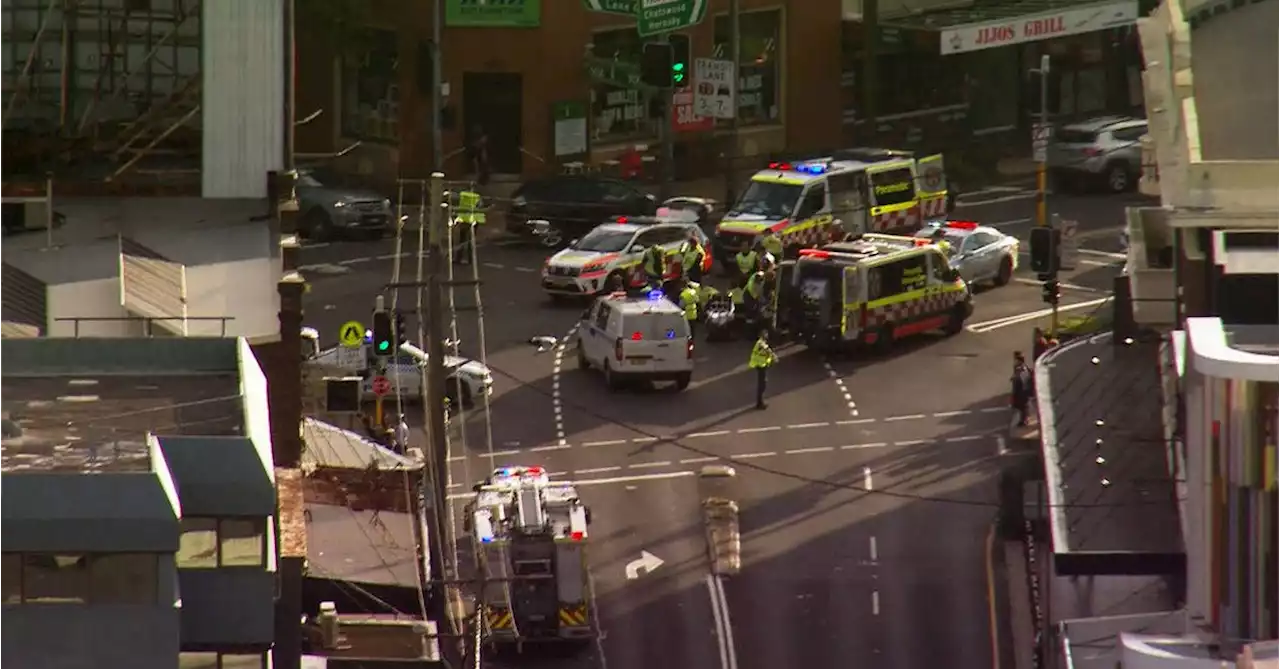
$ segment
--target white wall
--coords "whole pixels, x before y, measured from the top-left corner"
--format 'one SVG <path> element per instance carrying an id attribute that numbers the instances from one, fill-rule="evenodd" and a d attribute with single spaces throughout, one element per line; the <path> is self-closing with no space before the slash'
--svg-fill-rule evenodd
<path id="1" fill-rule="evenodd" d="M 58 321 L 57 318 L 80 317 L 109 317 L 118 318 L 131 316 L 121 305 L 120 283 L 117 277 L 50 285 L 47 292 L 47 307 L 49 318 L 49 337 L 76 337 L 76 323 L 68 321 Z M 117 337 L 140 336 L 144 334 L 144 324 L 139 321 L 111 321 L 93 322 L 81 321 L 79 327 L 78 335 L 82 337 Z"/>
<path id="2" fill-rule="evenodd" d="M 284 146 L 285 83 L 284 74 L 284 3 L 280 0 L 220 0 L 204 2 L 201 7 L 203 32 L 203 97 L 202 108 L 203 140 L 202 195 L 206 198 L 266 197 L 267 172 L 282 169 Z"/>
<path id="3" fill-rule="evenodd" d="M 188 317 L 215 316 L 234 316 L 234 320 L 228 322 L 226 336 L 237 336 L 252 339 L 271 335 L 279 331 L 279 298 L 277 287 L 280 273 L 278 261 L 267 257 L 202 265 L 188 266 L 186 270 Z M 217 321 L 190 321 L 188 325 L 189 336 L 221 336 L 221 323 Z"/>

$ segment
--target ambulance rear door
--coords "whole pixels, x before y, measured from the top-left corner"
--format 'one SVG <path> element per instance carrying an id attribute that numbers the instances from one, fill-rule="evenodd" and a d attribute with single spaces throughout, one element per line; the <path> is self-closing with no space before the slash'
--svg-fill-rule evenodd
<path id="1" fill-rule="evenodd" d="M 839 222 L 843 232 L 859 236 L 867 232 L 867 218 L 869 205 L 866 196 L 867 190 L 867 174 L 861 170 L 849 170 L 845 171 L 834 171 L 827 176 L 832 215 Z"/>
<path id="2" fill-rule="evenodd" d="M 948 197 L 948 186 L 942 153 L 922 157 L 917 160 L 917 189 L 922 209 L 923 216 L 927 219 L 934 219 L 946 216 L 952 208 L 953 199 Z"/>
<path id="3" fill-rule="evenodd" d="M 861 336 L 862 316 L 862 310 L 866 300 L 866 287 L 863 277 L 862 268 L 856 265 L 843 267 L 843 275 L 841 299 L 841 337 L 847 341 L 854 340 Z"/>
<path id="4" fill-rule="evenodd" d="M 790 322 L 789 314 L 797 305 L 796 270 L 796 260 L 785 260 L 778 263 L 775 270 L 775 284 L 773 288 L 773 325 L 775 330 L 783 330 L 785 324 Z"/>

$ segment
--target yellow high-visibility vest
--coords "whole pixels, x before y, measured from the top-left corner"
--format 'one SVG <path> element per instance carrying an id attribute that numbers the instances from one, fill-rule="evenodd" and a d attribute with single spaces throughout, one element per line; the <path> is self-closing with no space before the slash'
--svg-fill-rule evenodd
<path id="1" fill-rule="evenodd" d="M 485 214 L 479 211 L 480 201 L 480 194 L 470 191 L 461 191 L 458 195 L 459 203 L 458 203 L 456 220 L 461 223 L 476 224 L 481 224 L 485 223 Z"/>

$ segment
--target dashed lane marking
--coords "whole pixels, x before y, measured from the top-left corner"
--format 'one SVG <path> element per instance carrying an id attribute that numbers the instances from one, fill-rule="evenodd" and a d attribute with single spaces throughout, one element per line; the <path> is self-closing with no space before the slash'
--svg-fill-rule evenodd
<path id="1" fill-rule="evenodd" d="M 795 449 L 783 451 L 787 455 L 795 455 L 830 452 L 835 450 L 834 447 L 813 447 L 809 448 Z"/>
<path id="2" fill-rule="evenodd" d="M 483 266 L 492 268 L 497 269 L 505 269 L 504 265 L 498 263 L 488 262 L 483 262 Z"/>
<path id="3" fill-rule="evenodd" d="M 627 465 L 628 469 L 653 468 L 670 466 L 672 465 L 672 461 L 656 461 L 652 462 L 635 463 Z"/>
<path id="4" fill-rule="evenodd" d="M 856 417 L 859 415 L 856 403 L 853 399 L 851 394 L 843 379 L 828 360 L 823 360 L 823 365 L 828 375 L 834 382 L 838 390 L 842 396 L 850 416 Z"/>
<path id="5" fill-rule="evenodd" d="M 566 436 L 563 414 L 563 409 L 561 391 L 561 372 L 563 365 L 563 358 L 568 343 L 572 339 L 579 325 L 575 324 L 556 347 L 553 365 L 553 389 L 552 398 L 555 428 L 558 447 L 565 448 L 569 447 Z"/>
<path id="6" fill-rule="evenodd" d="M 768 452 L 761 452 L 733 455 L 729 456 L 730 459 L 741 460 L 776 456 L 778 453 L 774 451 L 770 451 Z"/>
<path id="7" fill-rule="evenodd" d="M 767 432 L 778 431 L 783 428 L 780 426 L 765 426 L 763 427 L 744 428 L 737 430 L 737 434 L 750 434 Z"/>
<path id="8" fill-rule="evenodd" d="M 825 427 L 829 426 L 830 422 L 813 422 L 811 423 L 792 424 L 785 426 L 788 429 L 796 430 L 805 429 Z"/>
<path id="9" fill-rule="evenodd" d="M 607 467 L 603 467 L 575 470 L 575 474 L 579 475 L 611 472 L 616 471 L 620 471 L 624 468 L 620 466 L 611 466 Z"/>
<path id="10" fill-rule="evenodd" d="M 680 459 L 678 464 L 694 464 L 712 462 L 718 461 L 720 459 L 716 457 L 699 457 L 695 458 Z"/>
<path id="11" fill-rule="evenodd" d="M 538 271 L 538 268 L 524 267 L 514 267 L 515 271 L 519 272 L 528 273 L 534 273 Z"/>
<path id="12" fill-rule="evenodd" d="M 1097 289 L 1066 282 L 1059 282 L 1060 288 L 1085 292 L 1100 293 L 1105 292 Z M 1043 285 L 1043 281 L 1023 277 L 1015 278 L 1015 282 L 1022 284 L 1037 286 Z"/>
<path id="13" fill-rule="evenodd" d="M 697 432 L 686 435 L 686 438 L 702 438 L 720 436 L 732 434 L 732 431 L 728 430 L 717 430 L 715 431 Z"/>
<path id="14" fill-rule="evenodd" d="M 608 440 L 585 442 L 579 445 L 585 448 L 605 446 L 618 445 L 628 443 L 627 439 L 615 439 L 613 440 Z"/>
<path id="15" fill-rule="evenodd" d="M 909 415 L 905 415 L 888 417 L 883 420 L 886 422 L 895 422 L 911 420 L 917 420 L 925 418 L 925 414 L 913 414 Z"/>

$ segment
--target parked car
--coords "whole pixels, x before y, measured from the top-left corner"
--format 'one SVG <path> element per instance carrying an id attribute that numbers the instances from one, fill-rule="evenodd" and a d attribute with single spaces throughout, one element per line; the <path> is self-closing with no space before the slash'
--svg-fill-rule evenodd
<path id="1" fill-rule="evenodd" d="M 389 199 L 378 193 L 369 190 L 336 186 L 333 177 L 317 170 L 304 168 L 299 170 L 295 189 L 299 205 L 300 233 L 306 239 L 313 241 L 322 241 L 334 238 L 346 238 L 358 236 L 377 237 L 385 236 L 394 230 L 392 205 Z"/>
<path id="2" fill-rule="evenodd" d="M 1110 116 L 1067 125 L 1056 130 L 1048 151 L 1047 166 L 1056 189 L 1071 190 L 1080 186 L 1100 186 L 1110 192 L 1126 192 L 1135 188 L 1141 172 L 1142 151 L 1139 139 L 1147 132 L 1147 120 L 1128 117 Z"/>
<path id="3" fill-rule="evenodd" d="M 508 232 L 524 237 L 535 238 L 547 247 L 560 247 L 571 239 L 581 237 L 598 225 L 617 216 L 650 216 L 655 214 L 658 204 L 654 196 L 625 181 L 586 175 L 561 175 L 524 183 L 515 192 L 506 218 Z M 529 225 L 529 221 L 546 221 L 547 225 L 537 227 Z"/>

